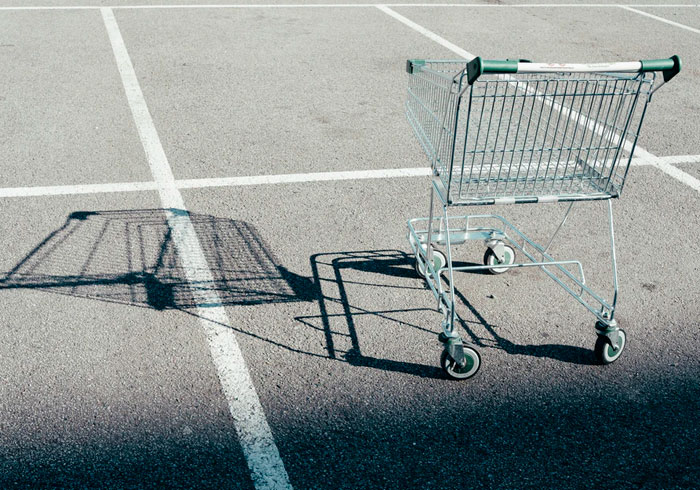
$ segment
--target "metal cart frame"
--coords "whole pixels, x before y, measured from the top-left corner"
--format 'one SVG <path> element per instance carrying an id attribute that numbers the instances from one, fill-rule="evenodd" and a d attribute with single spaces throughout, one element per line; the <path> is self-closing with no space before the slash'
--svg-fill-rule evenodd
<path id="1" fill-rule="evenodd" d="M 418 274 L 424 277 L 443 315 L 442 330 L 438 337 L 445 347 L 439 363 L 450 378 L 466 379 L 477 373 L 482 361 L 476 350 L 465 344 L 455 329 L 454 271 L 486 271 L 497 275 L 512 268 L 539 267 L 596 317 L 597 340 L 594 351 L 600 363 L 607 364 L 619 359 L 626 344 L 626 334 L 615 321 L 618 287 L 612 203 L 621 194 L 651 94 L 681 71 L 681 61 L 676 55 L 669 59 L 616 63 L 578 64 L 547 64 L 505 60 L 438 61 L 408 60 L 409 85 L 406 114 L 431 163 L 433 173 L 429 217 L 408 220 L 408 236 Z M 556 260 L 548 251 L 568 218 L 576 201 L 606 200 L 613 286 L 612 300 L 607 300 L 587 286 L 582 264 L 577 260 Z M 503 217 L 491 214 L 450 216 L 450 207 L 477 205 L 571 202 L 557 228 L 545 245 L 536 243 Z M 486 246 L 483 265 L 453 266 L 453 247 L 469 240 L 482 240 Z M 516 254 L 522 254 L 528 261 L 516 263 Z M 436 198 L 443 213 L 435 215 Z M 445 246 L 446 256 L 434 246 Z"/>

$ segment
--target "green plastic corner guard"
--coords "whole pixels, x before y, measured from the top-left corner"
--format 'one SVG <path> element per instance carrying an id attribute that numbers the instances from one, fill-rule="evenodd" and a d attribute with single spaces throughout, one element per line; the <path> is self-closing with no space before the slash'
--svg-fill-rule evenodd
<path id="1" fill-rule="evenodd" d="M 681 71 L 682 64 L 679 55 L 674 55 L 667 59 L 645 60 L 641 60 L 642 67 L 641 72 L 658 71 L 662 71 L 664 79 L 664 82 L 668 82 Z"/>
<path id="2" fill-rule="evenodd" d="M 413 59 L 409 59 L 406 63 L 406 69 L 407 73 L 411 74 L 414 73 L 414 67 L 424 66 L 425 64 L 425 60 Z"/>
<path id="3" fill-rule="evenodd" d="M 480 57 L 476 57 L 467 64 L 467 72 L 468 82 L 471 86 L 483 73 L 517 73 L 518 60 L 484 60 Z"/>

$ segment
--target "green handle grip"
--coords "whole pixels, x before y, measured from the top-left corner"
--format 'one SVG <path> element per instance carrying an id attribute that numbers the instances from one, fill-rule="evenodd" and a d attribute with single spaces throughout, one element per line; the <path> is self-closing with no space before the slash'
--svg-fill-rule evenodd
<path id="1" fill-rule="evenodd" d="M 468 82 L 471 86 L 478 77 L 485 73 L 517 73 L 518 61 L 512 60 L 484 60 L 480 57 L 476 57 L 467 64 L 467 70 Z"/>
<path id="2" fill-rule="evenodd" d="M 655 71 L 662 71 L 664 79 L 664 82 L 667 82 L 681 71 L 681 61 L 679 55 L 674 55 L 667 59 L 645 60 L 641 60 L 642 67 L 641 72 Z"/>

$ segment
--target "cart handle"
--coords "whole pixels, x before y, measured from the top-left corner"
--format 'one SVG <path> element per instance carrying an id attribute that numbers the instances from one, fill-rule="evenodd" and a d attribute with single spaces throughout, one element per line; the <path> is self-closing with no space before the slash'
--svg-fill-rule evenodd
<path id="1" fill-rule="evenodd" d="M 645 60 L 630 62 L 598 63 L 592 64 L 565 64 L 543 63 L 533 63 L 525 61 L 507 60 L 484 60 L 480 57 L 473 58 L 467 65 L 468 84 L 473 84 L 483 73 L 558 73 L 562 72 L 577 73 L 609 72 L 624 73 L 632 73 L 658 71 L 663 72 L 663 79 L 666 83 L 681 71 L 681 61 L 679 56 L 675 55 L 667 59 Z"/>

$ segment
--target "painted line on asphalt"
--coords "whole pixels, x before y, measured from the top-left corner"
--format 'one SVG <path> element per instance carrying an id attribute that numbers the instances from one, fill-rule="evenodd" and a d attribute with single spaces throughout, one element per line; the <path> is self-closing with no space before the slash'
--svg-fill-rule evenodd
<path id="1" fill-rule="evenodd" d="M 689 186 L 698 192 L 700 192 L 700 180 L 685 172 L 673 166 L 669 163 L 638 146 L 635 148 L 635 154 L 642 159 L 648 162 L 649 165 L 657 168 L 668 175 L 681 182 Z M 631 142 L 625 142 L 625 146 L 631 146 Z"/>
<path id="2" fill-rule="evenodd" d="M 646 12 L 627 6 L 622 5 L 620 8 L 661 22 L 665 23 L 669 25 L 687 30 L 695 33 L 700 34 L 700 29 L 698 29 L 666 19 L 662 17 Z"/>
<path id="3" fill-rule="evenodd" d="M 675 156 L 658 157 L 655 159 L 669 165 L 692 163 L 700 163 L 700 155 L 679 155 Z M 641 165 L 642 163 L 647 161 L 640 157 L 633 158 L 633 163 L 638 159 Z"/>
<path id="4" fill-rule="evenodd" d="M 420 177 L 430 176 L 431 172 L 430 167 L 414 167 L 410 168 L 348 171 L 266 175 L 233 177 L 189 179 L 175 180 L 171 183 L 145 182 L 51 186 L 35 186 L 0 188 L 0 198 L 15 198 L 108 193 L 154 191 L 173 187 L 177 189 L 192 189 L 214 187 L 228 187 L 298 183 L 328 182 L 333 181 Z M 635 156 L 630 163 L 634 166 L 671 166 L 677 164 L 700 164 L 700 155 L 679 155 L 647 159 Z"/>
<path id="5" fill-rule="evenodd" d="M 381 11 L 434 41 L 465 59 L 471 59 L 475 57 L 474 55 L 425 28 L 396 12 L 386 5 L 378 5 L 377 8 Z"/>
<path id="6" fill-rule="evenodd" d="M 430 168 L 426 167 L 412 168 L 368 170 L 308 173 L 250 176 L 222 178 L 196 179 L 178 180 L 175 184 L 180 188 L 190 188 L 257 185 L 292 183 L 353 180 L 392 178 L 427 176 L 431 174 Z"/>
<path id="7" fill-rule="evenodd" d="M 544 3 L 490 4 L 441 3 L 437 4 L 425 3 L 388 3 L 384 4 L 370 3 L 350 3 L 322 4 L 317 4 L 179 4 L 141 5 L 117 5 L 106 7 L 97 5 L 55 6 L 10 6 L 0 7 L 0 11 L 63 10 L 94 10 L 103 8 L 116 9 L 192 9 L 241 8 L 245 9 L 286 8 L 374 8 L 382 5 L 399 8 L 413 7 L 424 8 L 428 7 L 497 8 L 622 8 L 628 7 L 633 8 L 699 8 L 700 4 L 620 4 L 598 3 Z"/>
<path id="8" fill-rule="evenodd" d="M 291 489 L 291 485 L 239 346 L 230 325 L 230 321 L 218 293 L 214 289 L 197 287 L 197 284 L 214 284 L 214 279 L 210 269 L 181 194 L 174 184 L 175 180 L 144 98 L 131 61 L 112 10 L 102 7 L 101 12 L 107 30 L 129 105 L 155 182 L 162 185 L 158 189 L 162 205 L 166 210 L 167 221 L 180 259 L 197 306 L 197 313 L 205 333 L 213 360 L 254 485 L 258 489 Z"/>
<path id="9" fill-rule="evenodd" d="M 699 192 L 700 192 L 700 180 L 685 172 L 673 166 L 669 163 L 661 158 L 657 157 L 641 148 L 637 147 L 635 151 L 639 156 L 641 158 L 649 162 L 648 164 L 659 169 L 663 172 Z"/>
<path id="10" fill-rule="evenodd" d="M 93 184 L 73 185 L 35 186 L 0 188 L 0 198 L 38 197 L 49 196 L 76 195 L 87 194 L 96 194 L 120 192 L 156 191 L 160 186 L 154 182 L 130 182 L 127 183 Z"/>
<path id="11" fill-rule="evenodd" d="M 651 165 L 654 166 L 660 169 L 660 170 L 692 188 L 696 191 L 700 193 L 700 180 L 685 172 L 669 164 L 662 162 L 658 162 Z"/>
<path id="12" fill-rule="evenodd" d="M 675 5 L 619 4 L 574 4 L 570 3 L 550 4 L 544 3 L 522 4 L 481 4 L 447 3 L 438 4 L 424 3 L 393 3 L 389 4 L 379 3 L 345 3 L 315 4 L 211 4 L 199 5 L 195 4 L 183 5 L 164 4 L 160 5 L 149 5 L 115 6 L 111 8 L 116 9 L 192 9 L 203 8 L 207 9 L 226 8 L 261 9 L 296 8 L 373 8 L 385 5 L 398 8 L 411 7 L 423 8 L 432 7 L 495 8 L 547 8 L 551 7 L 568 8 L 574 7 L 579 8 L 618 8 L 627 6 L 634 7 L 647 7 L 651 8 L 662 7 L 698 7 L 698 5 L 680 4 Z"/>

